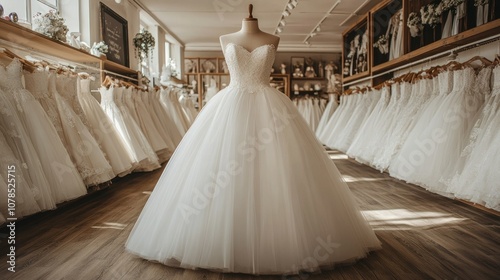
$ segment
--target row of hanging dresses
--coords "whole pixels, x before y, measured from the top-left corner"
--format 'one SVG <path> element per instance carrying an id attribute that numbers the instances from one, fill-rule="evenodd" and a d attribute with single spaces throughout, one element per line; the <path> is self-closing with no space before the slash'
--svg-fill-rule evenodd
<path id="1" fill-rule="evenodd" d="M 42 98 L 53 98 L 48 90 L 47 77 L 43 77 L 45 83 L 40 84 L 31 92 L 24 88 L 22 82 L 23 77 L 22 64 L 18 59 L 14 59 L 8 66 L 0 66 L 1 126 L 2 137 L 1 154 L 1 174 L 4 179 L 8 178 L 7 169 L 8 165 L 15 165 L 16 174 L 16 217 L 21 217 L 38 212 L 55 208 L 58 203 L 78 197 L 87 193 L 83 178 L 86 175 L 98 174 L 98 172 L 86 173 L 77 169 L 76 160 L 70 156 L 66 147 L 68 141 L 64 137 L 64 132 L 61 127 L 57 131 L 54 125 L 54 116 L 61 122 L 62 117 L 54 114 L 59 113 L 55 100 L 51 99 L 54 103 L 50 102 L 54 113 L 51 117 L 33 94 L 46 95 Z M 6 216 L 6 199 L 0 202 L 2 214 Z M 96 160 L 89 163 L 102 164 Z M 2 188 L 2 193 L 7 190 Z M 79 148 L 84 148 L 83 144 Z"/>
<path id="2" fill-rule="evenodd" d="M 500 140 L 500 130 L 496 129 L 500 123 L 498 97 L 500 86 L 500 68 L 485 67 L 477 71 L 469 67 L 453 71 L 445 71 L 433 76 L 424 73 L 415 83 L 405 81 L 386 85 L 381 90 L 381 95 L 377 97 L 378 90 L 372 90 L 365 94 L 356 94 L 342 97 L 340 105 L 328 122 L 324 130 L 317 138 L 328 147 L 342 151 L 358 161 L 371 166 L 381 171 L 388 171 L 391 176 L 423 187 L 438 194 L 469 200 L 494 209 L 500 209 L 500 190 L 499 179 L 496 170 L 500 163 L 496 157 L 500 152 L 500 147 L 495 140 Z M 490 82 L 493 71 L 494 87 L 491 91 Z M 362 118 L 360 125 L 354 120 Z"/>
<path id="3" fill-rule="evenodd" d="M 321 116 L 321 118 L 315 132 L 318 139 L 320 134 L 321 135 L 325 128 L 328 121 L 332 115 L 338 107 L 337 99 L 337 95 L 333 94 L 329 94 L 329 99 L 324 111 L 323 112 Z"/>
<path id="4" fill-rule="evenodd" d="M 188 120 L 189 124 L 192 124 L 198 113 L 196 109 L 193 101 L 189 94 L 185 91 L 183 91 L 179 97 L 179 101 L 185 113 Z"/>
<path id="5" fill-rule="evenodd" d="M 293 101 L 302 117 L 306 120 L 306 122 L 310 128 L 314 131 L 317 129 L 319 123 L 324 110 L 325 110 L 327 100 L 320 98 L 307 97 L 303 98 L 295 98 Z"/>
<path id="6" fill-rule="evenodd" d="M 176 125 L 182 136 L 186 133 L 189 128 L 191 124 L 189 120 L 185 111 L 181 105 L 179 101 L 179 97 L 181 90 L 177 88 L 171 87 L 161 88 L 158 93 L 160 102 L 164 109 Z"/>

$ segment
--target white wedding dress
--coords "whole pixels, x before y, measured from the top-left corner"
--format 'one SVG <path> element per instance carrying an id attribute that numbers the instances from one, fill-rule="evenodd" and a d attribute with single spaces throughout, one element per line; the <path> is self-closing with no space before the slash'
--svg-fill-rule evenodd
<path id="1" fill-rule="evenodd" d="M 270 274 L 297 273 L 303 270 L 310 271 L 365 257 L 370 250 L 380 248 L 380 243 L 358 208 L 352 195 L 341 175 L 293 104 L 285 95 L 269 86 L 269 71 L 274 61 L 276 51 L 274 45 L 263 45 L 250 52 L 240 46 L 230 43 L 224 50 L 232 78 L 230 85 L 215 95 L 202 110 L 174 153 L 131 232 L 126 244 L 127 250 L 146 259 L 184 268 L 203 268 L 221 271 L 257 274 Z M 313 261 L 305 261 L 317 256 Z"/>

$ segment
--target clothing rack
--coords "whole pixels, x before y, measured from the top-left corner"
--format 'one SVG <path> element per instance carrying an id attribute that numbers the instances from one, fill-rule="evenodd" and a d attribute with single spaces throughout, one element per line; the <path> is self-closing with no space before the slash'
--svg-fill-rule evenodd
<path id="1" fill-rule="evenodd" d="M 107 70 L 102 69 L 85 64 L 72 61 L 68 61 L 68 60 L 57 57 L 52 56 L 35 50 L 35 49 L 28 48 L 20 46 L 11 42 L 0 39 L 0 46 L 2 46 L 19 51 L 36 58 L 40 58 L 46 60 L 59 63 L 72 68 L 76 68 L 76 66 L 86 69 L 99 72 L 101 74 L 103 73 L 107 74 L 107 73 L 127 79 L 133 81 L 138 82 L 138 79 L 133 78 L 117 73 Z"/>
<path id="2" fill-rule="evenodd" d="M 415 65 L 420 64 L 427 62 L 428 63 L 435 59 L 455 54 L 479 47 L 488 44 L 495 42 L 500 40 L 500 34 L 497 34 L 490 37 L 479 40 L 471 43 L 442 52 L 413 62 L 378 74 L 357 80 L 349 83 L 343 84 L 343 86 L 348 86 L 357 84 L 375 78 L 409 68 Z"/>

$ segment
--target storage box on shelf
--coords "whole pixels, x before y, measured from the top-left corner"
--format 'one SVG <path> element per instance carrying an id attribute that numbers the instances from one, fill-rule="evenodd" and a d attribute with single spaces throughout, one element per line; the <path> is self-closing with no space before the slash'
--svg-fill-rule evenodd
<path id="1" fill-rule="evenodd" d="M 99 68 L 101 73 L 101 82 L 108 71 L 127 77 L 134 79 L 138 79 L 138 72 L 129 68 L 108 60 L 104 57 L 96 57 L 86 52 L 59 41 L 53 39 L 32 30 L 24 27 L 12 22 L 0 19 L 0 39 L 7 41 L 14 45 L 16 45 L 23 49 L 58 58 L 69 62 L 73 62 L 90 66 L 94 68 Z M 132 82 L 137 83 L 137 81 L 133 81 Z"/>
<path id="2" fill-rule="evenodd" d="M 371 45 L 370 34 L 369 19 L 370 15 L 369 13 L 362 17 L 351 27 L 343 33 L 343 41 L 342 66 L 343 83 L 346 83 L 370 75 L 370 70 L 371 53 L 372 49 Z"/>

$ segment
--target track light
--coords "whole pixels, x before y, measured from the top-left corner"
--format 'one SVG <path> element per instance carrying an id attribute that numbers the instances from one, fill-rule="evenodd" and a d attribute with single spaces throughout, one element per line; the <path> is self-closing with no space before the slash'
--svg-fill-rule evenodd
<path id="1" fill-rule="evenodd" d="M 283 28 L 280 26 L 277 27 L 277 32 L 280 33 L 283 31 Z"/>
<path id="2" fill-rule="evenodd" d="M 310 34 L 310 36 L 311 38 L 317 35 L 318 34 L 314 32 Z"/>
<path id="3" fill-rule="evenodd" d="M 310 43 L 308 40 L 306 41 L 305 42 L 306 45 L 310 45 Z"/>
<path id="4" fill-rule="evenodd" d="M 290 12 L 288 9 L 285 9 L 282 14 L 285 18 L 286 17 L 290 16 L 291 13 Z"/>
<path id="5" fill-rule="evenodd" d="M 316 29 L 316 32 L 320 32 L 321 31 L 321 27 L 319 25 Z"/>
<path id="6" fill-rule="evenodd" d="M 286 25 L 286 21 L 283 19 L 281 19 L 279 23 L 281 26 L 285 26 Z"/>

